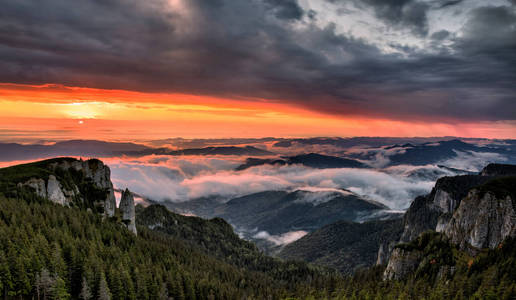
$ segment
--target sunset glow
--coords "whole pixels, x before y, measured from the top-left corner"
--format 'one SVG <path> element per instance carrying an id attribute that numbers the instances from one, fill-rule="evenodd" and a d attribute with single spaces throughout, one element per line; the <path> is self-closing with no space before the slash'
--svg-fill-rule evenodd
<path id="1" fill-rule="evenodd" d="M 515 138 L 514 124 L 501 122 L 470 123 L 418 122 L 407 122 L 379 118 L 353 117 L 342 117 L 318 113 L 291 105 L 259 99 L 244 101 L 203 96 L 159 93 L 146 93 L 121 90 L 107 90 L 87 88 L 67 87 L 59 85 L 38 85 L 0 84 L 0 126 L 3 140 L 26 141 L 45 139 L 67 139 L 74 138 L 89 139 L 98 138 L 114 140 L 139 140 L 163 138 L 178 136 L 191 138 L 226 137 L 236 136 L 245 137 L 263 137 L 272 135 L 293 137 L 322 136 L 459 136 L 472 137 L 478 135 L 494 138 Z"/>

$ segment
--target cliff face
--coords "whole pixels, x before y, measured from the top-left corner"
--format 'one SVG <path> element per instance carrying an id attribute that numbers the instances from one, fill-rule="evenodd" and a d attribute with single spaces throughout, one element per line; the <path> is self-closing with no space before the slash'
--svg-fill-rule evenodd
<path id="1" fill-rule="evenodd" d="M 122 220 L 129 230 L 135 234 L 137 234 L 135 218 L 135 211 L 134 198 L 131 192 L 127 189 L 122 193 L 121 199 L 119 207 L 122 215 Z"/>
<path id="2" fill-rule="evenodd" d="M 61 170 L 66 171 L 73 170 L 82 174 L 82 178 L 93 183 L 93 185 L 99 189 L 105 190 L 107 194 L 104 199 L 98 199 L 102 204 L 104 210 L 104 214 L 109 217 L 115 216 L 116 202 L 113 185 L 110 179 L 110 169 L 102 161 L 95 159 L 91 159 L 86 161 L 78 160 L 71 161 L 67 160 L 51 164 L 51 168 L 55 170 Z"/>
<path id="3" fill-rule="evenodd" d="M 516 215 L 515 210 L 516 202 L 513 195 L 498 196 L 491 192 L 482 193 L 480 190 L 474 189 L 462 200 L 461 204 L 447 225 L 444 230 L 445 235 L 449 237 L 452 243 L 459 245 L 462 250 L 470 249 L 474 253 L 476 249 L 489 248 L 493 249 L 500 245 L 507 237 L 516 237 Z"/>
<path id="4" fill-rule="evenodd" d="M 24 165 L 20 165 L 2 169 L 2 173 L 6 179 L 3 183 L 9 193 L 13 191 L 9 188 L 9 184 L 16 183 L 17 188 L 27 188 L 32 189 L 35 194 L 40 197 L 62 205 L 90 208 L 102 212 L 105 216 L 110 217 L 114 216 L 116 207 L 113 185 L 110 179 L 110 169 L 99 160 L 93 159 L 84 161 L 71 158 L 57 158 Z"/>
<path id="5" fill-rule="evenodd" d="M 388 263 L 383 276 L 384 280 L 399 280 L 404 278 L 415 271 L 418 266 L 423 255 L 421 251 L 415 250 L 409 251 L 399 248 L 395 248 L 392 252 Z"/>
<path id="6" fill-rule="evenodd" d="M 429 195 L 417 197 L 408 209 L 404 218 L 404 231 L 400 240 L 402 242 L 408 242 L 414 239 L 427 230 L 432 230 L 441 231 L 444 226 L 448 222 L 451 215 L 460 204 L 462 198 L 466 196 L 468 191 L 474 187 L 482 184 L 493 178 L 489 176 L 473 175 L 463 175 L 452 177 L 444 177 L 437 180 L 436 184 L 432 191 Z"/>
<path id="7" fill-rule="evenodd" d="M 477 254 L 481 249 L 488 248 L 493 249 L 499 246 L 505 239 L 516 236 L 516 178 L 515 174 L 516 166 L 491 164 L 478 175 L 447 177 L 439 179 L 430 195 L 416 198 L 407 212 L 404 219 L 404 231 L 400 242 L 412 242 L 426 230 L 442 232 L 442 236 L 447 239 L 447 243 L 455 245 L 473 255 Z M 401 279 L 414 272 L 414 265 L 420 265 L 424 260 L 420 253 L 412 249 L 400 248 L 396 245 L 390 256 L 384 275 L 384 279 Z M 378 261 L 384 262 L 388 255 L 384 246 L 378 253 Z"/>

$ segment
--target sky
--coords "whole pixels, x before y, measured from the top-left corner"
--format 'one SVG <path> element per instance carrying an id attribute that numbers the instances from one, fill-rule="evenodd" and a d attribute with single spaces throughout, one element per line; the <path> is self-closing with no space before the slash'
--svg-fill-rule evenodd
<path id="1" fill-rule="evenodd" d="M 387 136 L 448 136 L 502 138 L 516 138 L 516 0 L 247 0 L 135 0 L 77 1 L 55 0 L 4 0 L 0 12 L 0 140 L 20 142 L 77 138 L 113 140 L 143 140 L 173 137 L 200 138 L 230 137 Z"/>

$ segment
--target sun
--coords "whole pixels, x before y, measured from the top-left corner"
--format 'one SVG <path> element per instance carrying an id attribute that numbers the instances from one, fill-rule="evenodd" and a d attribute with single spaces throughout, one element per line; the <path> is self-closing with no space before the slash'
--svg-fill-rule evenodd
<path id="1" fill-rule="evenodd" d="M 73 102 L 75 103 L 62 104 L 63 107 L 61 111 L 69 117 L 77 119 L 93 119 L 100 115 L 100 106 L 98 102 Z"/>

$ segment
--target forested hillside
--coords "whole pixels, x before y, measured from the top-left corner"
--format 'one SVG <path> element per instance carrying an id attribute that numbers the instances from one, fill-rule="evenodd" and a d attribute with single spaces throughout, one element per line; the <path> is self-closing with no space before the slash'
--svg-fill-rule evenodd
<path id="1" fill-rule="evenodd" d="M 0 196 L 0 292 L 7 298 L 30 298 L 38 296 L 55 299 L 79 298 L 84 299 L 169 299 L 240 299 L 248 297 L 252 299 L 277 299 L 289 296 L 313 295 L 317 298 L 330 294 L 335 288 L 337 277 L 324 274 L 301 263 L 282 263 L 263 258 L 253 251 L 247 256 L 223 259 L 218 259 L 190 243 L 163 233 L 140 227 L 138 236 L 133 235 L 115 219 L 103 220 L 101 215 L 73 208 L 64 207 L 42 200 L 10 199 Z M 258 266 L 247 268 L 255 259 L 262 264 L 262 270 L 256 270 Z"/>

